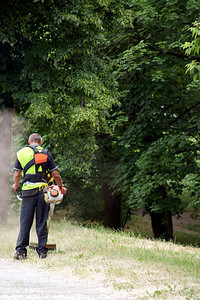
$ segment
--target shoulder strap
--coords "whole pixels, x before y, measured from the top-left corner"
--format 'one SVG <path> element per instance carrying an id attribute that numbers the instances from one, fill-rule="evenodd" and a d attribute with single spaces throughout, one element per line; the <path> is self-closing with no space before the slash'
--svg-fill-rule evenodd
<path id="1" fill-rule="evenodd" d="M 36 166 L 36 174 L 39 167 L 40 163 L 37 164 L 35 160 L 35 155 L 42 153 L 44 155 L 48 156 L 48 150 L 46 149 L 42 149 L 41 153 L 36 147 L 36 146 L 29 145 L 26 147 L 29 147 L 33 149 L 34 153 L 34 158 L 26 164 L 23 170 L 24 174 L 25 175 L 27 171 L 32 165 L 36 164 L 37 168 Z M 47 162 L 47 157 L 46 160 Z"/>
<path id="2" fill-rule="evenodd" d="M 26 164 L 23 170 L 24 176 L 25 174 L 30 167 L 35 163 L 35 160 L 33 156 L 33 159 Z M 29 147 L 33 149 L 33 150 L 35 154 L 35 147 L 33 147 L 29 145 L 25 146 L 28 147 Z"/>
<path id="3" fill-rule="evenodd" d="M 36 146 L 30 145 L 25 146 L 28 147 L 32 149 L 33 149 L 34 153 L 34 154 L 39 153 L 39 151 Z"/>
<path id="4" fill-rule="evenodd" d="M 41 153 L 48 155 L 48 151 L 49 153 L 48 149 L 43 149 L 45 148 L 40 149 L 43 151 L 39 151 L 37 147 L 38 146 L 28 145 L 26 146 L 29 147 L 33 149 L 34 153 L 34 154 Z"/>

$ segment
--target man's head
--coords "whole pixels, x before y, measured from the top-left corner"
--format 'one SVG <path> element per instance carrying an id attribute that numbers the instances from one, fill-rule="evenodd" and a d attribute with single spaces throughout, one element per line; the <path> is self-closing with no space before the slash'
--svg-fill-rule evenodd
<path id="1" fill-rule="evenodd" d="M 29 145 L 32 144 L 36 144 L 41 145 L 42 143 L 42 138 L 40 134 L 36 133 L 32 133 L 29 137 L 28 141 Z"/>

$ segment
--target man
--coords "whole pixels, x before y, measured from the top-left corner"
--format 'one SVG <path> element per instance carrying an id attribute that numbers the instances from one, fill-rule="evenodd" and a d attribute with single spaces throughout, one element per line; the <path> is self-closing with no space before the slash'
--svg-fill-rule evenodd
<path id="1" fill-rule="evenodd" d="M 30 135 L 28 142 L 29 146 L 23 148 L 17 152 L 17 158 L 14 167 L 14 182 L 13 186 L 14 192 L 18 190 L 22 171 L 23 173 L 22 200 L 20 220 L 20 230 L 16 245 L 16 252 L 13 259 L 25 259 L 27 255 L 27 250 L 26 248 L 29 244 L 29 235 L 33 222 L 35 210 L 36 208 L 36 230 L 38 238 L 38 246 L 36 250 L 40 258 L 46 258 L 48 249 L 45 247 L 47 240 L 48 231 L 47 230 L 47 221 L 49 209 L 49 204 L 44 201 L 44 196 L 42 187 L 47 180 L 47 171 L 51 172 L 54 177 L 56 184 L 60 187 L 62 195 L 66 194 L 66 189 L 63 185 L 61 177 L 57 170 L 57 167 L 52 156 L 48 150 L 41 147 L 42 143 L 42 139 L 39 133 L 34 133 Z"/>

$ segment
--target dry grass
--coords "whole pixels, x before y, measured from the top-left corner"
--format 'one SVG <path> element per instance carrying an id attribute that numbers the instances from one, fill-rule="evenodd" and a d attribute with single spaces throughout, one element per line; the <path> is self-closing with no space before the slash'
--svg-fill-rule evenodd
<path id="1" fill-rule="evenodd" d="M 56 243 L 57 247 L 56 251 L 49 252 L 48 258 L 44 260 L 39 260 L 34 250 L 28 249 L 28 259 L 24 262 L 27 264 L 33 264 L 39 267 L 43 267 L 59 273 L 66 277 L 73 275 L 94 280 L 100 280 L 120 291 L 126 294 L 129 299 L 200 299 L 200 253 L 198 248 L 188 246 L 186 247 L 169 243 L 139 238 L 137 238 L 126 233 L 113 232 L 102 228 L 85 228 L 78 225 L 73 225 L 66 221 L 52 222 L 50 230 L 49 243 Z M 18 222 L 13 218 L 6 228 L 2 228 L 0 232 L 0 257 L 12 258 L 14 252 L 14 248 L 18 232 Z M 36 241 L 32 231 L 31 237 L 31 241 Z"/>

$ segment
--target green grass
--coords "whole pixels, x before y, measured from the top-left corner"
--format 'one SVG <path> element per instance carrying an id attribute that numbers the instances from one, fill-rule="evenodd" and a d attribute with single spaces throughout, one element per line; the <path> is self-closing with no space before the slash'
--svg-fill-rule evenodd
<path id="1" fill-rule="evenodd" d="M 195 232 L 200 234 L 200 224 L 187 224 L 181 223 L 181 226 L 191 231 L 195 231 Z"/>
<path id="2" fill-rule="evenodd" d="M 130 232 L 134 233 L 135 236 L 148 237 L 153 238 L 153 233 L 151 225 L 151 223 L 150 219 L 146 218 L 136 215 L 132 215 L 130 220 L 127 222 L 125 230 L 126 232 Z"/>
<path id="3" fill-rule="evenodd" d="M 174 242 L 182 245 L 190 245 L 196 247 L 200 247 L 200 235 L 198 234 L 182 232 L 178 231 L 174 231 Z"/>
<path id="4" fill-rule="evenodd" d="M 114 232 L 98 226 L 93 228 L 88 228 L 62 220 L 59 222 L 52 222 L 50 230 L 49 243 L 56 243 L 57 250 L 49 252 L 48 258 L 44 260 L 39 260 L 34 250 L 28 248 L 28 259 L 22 263 L 48 269 L 52 272 L 56 271 L 60 273 L 65 277 L 76 276 L 93 280 L 102 281 L 116 290 L 126 294 L 127 299 L 200 299 L 200 253 L 199 249 L 191 246 L 183 246 L 168 242 L 163 242 L 156 240 L 136 237 L 133 233 L 123 232 Z M 0 256 L 9 259 L 13 256 L 15 244 L 18 232 L 18 223 L 13 218 L 6 228 L 0 228 Z M 34 229 L 31 233 L 31 241 L 35 243 L 36 239 Z"/>
<path id="5" fill-rule="evenodd" d="M 145 218 L 134 214 L 128 222 L 126 228 L 126 232 L 131 232 L 136 236 L 142 237 L 145 238 L 153 238 L 153 232 L 152 230 L 150 218 Z M 174 242 L 180 244 L 185 245 L 200 246 L 200 224 L 185 224 L 181 223 L 181 227 L 192 231 L 192 233 L 174 230 Z"/>

